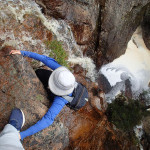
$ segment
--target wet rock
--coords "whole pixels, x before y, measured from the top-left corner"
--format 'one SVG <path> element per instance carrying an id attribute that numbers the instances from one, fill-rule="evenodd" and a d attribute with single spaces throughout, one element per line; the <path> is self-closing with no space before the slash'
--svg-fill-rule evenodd
<path id="1" fill-rule="evenodd" d="M 111 91 L 112 88 L 106 77 L 102 74 L 100 74 L 98 78 L 98 82 L 99 86 L 102 90 L 103 91 L 105 92 L 103 93 L 109 93 L 107 92 Z"/>
<path id="2" fill-rule="evenodd" d="M 146 117 L 145 117 L 143 121 L 143 129 L 146 134 L 150 136 L 150 125 L 149 127 L 150 121 L 150 116 Z"/>
<path id="3" fill-rule="evenodd" d="M 150 6 L 148 6 L 146 10 L 146 14 L 145 12 L 142 23 L 143 34 L 143 38 L 148 49 L 150 49 L 150 33 L 149 35 L 150 31 Z"/>
<path id="4" fill-rule="evenodd" d="M 2 46 L 4 42 L 4 40 L 0 39 L 0 46 Z"/>
<path id="5" fill-rule="evenodd" d="M 83 72 L 83 68 L 79 65 L 78 64 L 74 66 L 74 73 L 79 74 Z"/>
<path id="6" fill-rule="evenodd" d="M 82 49 L 83 53 L 93 58 L 96 63 L 98 68 L 103 64 L 109 62 L 118 57 L 125 52 L 126 47 L 129 40 L 130 40 L 131 36 L 137 27 L 142 21 L 143 15 L 146 18 L 144 19 L 148 27 L 148 19 L 146 19 L 149 15 L 149 0 L 140 1 L 134 1 L 136 0 L 121 2 L 109 0 L 107 1 L 100 1 L 100 2 L 96 0 L 92 1 L 91 0 L 87 1 L 80 1 L 76 0 L 74 1 L 56 0 L 58 1 L 50 0 L 51 1 L 45 0 L 37 0 L 36 2 L 42 7 L 43 11 L 47 15 L 51 16 L 57 19 L 62 19 L 66 21 L 70 25 L 75 38 L 77 43 L 80 47 Z M 147 10 L 147 16 L 145 14 Z"/>
<path id="7" fill-rule="evenodd" d="M 135 30 L 140 24 L 144 15 L 146 10 L 150 4 L 150 0 L 142 0 L 144 1 L 136 0 L 131 0 L 133 1 L 127 0 L 128 1 L 107 0 L 109 1 L 105 1 L 105 3 L 102 7 L 102 12 L 101 16 L 102 16 L 101 24 L 101 28 L 99 44 L 99 49 L 102 53 L 102 59 L 105 55 L 106 56 L 105 60 L 108 62 L 112 61 L 113 59 L 118 57 L 125 52 L 125 50 L 127 46 L 127 42 L 130 40 L 131 36 Z M 98 59 L 98 65 L 101 66 L 102 64 L 99 54 Z"/>
<path id="8" fill-rule="evenodd" d="M 144 134 L 142 135 L 141 142 L 141 143 L 144 149 L 150 149 L 150 129 L 149 125 L 150 121 L 150 117 L 148 116 L 144 118 L 142 124 L 143 122 L 143 126 Z"/>
<path id="9" fill-rule="evenodd" d="M 61 0 L 37 0 L 36 2 L 42 7 L 43 11 L 47 15 L 51 16 L 57 19 L 62 19 L 66 21 L 70 24 L 71 28 L 77 43 L 79 45 L 83 52 L 87 51 L 94 51 L 95 49 L 95 42 L 93 41 L 95 38 L 96 33 L 97 35 L 97 21 L 99 14 L 99 5 L 97 0 L 92 1 L 92 0 L 85 1 L 73 0 L 69 1 Z"/>

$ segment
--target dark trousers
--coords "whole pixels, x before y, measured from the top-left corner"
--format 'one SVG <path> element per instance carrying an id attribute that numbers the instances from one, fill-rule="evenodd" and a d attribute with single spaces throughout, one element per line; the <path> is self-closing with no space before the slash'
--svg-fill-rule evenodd
<path id="1" fill-rule="evenodd" d="M 43 85 L 45 90 L 46 90 L 48 96 L 48 100 L 49 99 L 53 100 L 55 96 L 50 90 L 48 87 L 50 87 L 48 85 L 48 81 L 50 76 L 52 72 L 52 71 L 44 69 L 37 69 L 35 72 L 37 76 L 42 83 Z"/>

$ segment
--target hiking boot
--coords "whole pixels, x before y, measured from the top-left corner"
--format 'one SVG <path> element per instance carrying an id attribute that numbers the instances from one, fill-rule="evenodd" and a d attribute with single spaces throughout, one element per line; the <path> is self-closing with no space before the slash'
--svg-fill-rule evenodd
<path id="1" fill-rule="evenodd" d="M 13 109 L 10 116 L 9 123 L 10 124 L 15 127 L 18 131 L 20 131 L 24 124 L 25 123 L 25 119 L 23 111 L 17 108 L 16 108 L 14 109 Z"/>

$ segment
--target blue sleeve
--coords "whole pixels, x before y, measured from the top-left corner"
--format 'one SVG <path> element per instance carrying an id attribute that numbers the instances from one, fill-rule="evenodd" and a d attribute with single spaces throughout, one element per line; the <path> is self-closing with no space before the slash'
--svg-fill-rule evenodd
<path id="1" fill-rule="evenodd" d="M 55 59 L 48 57 L 47 56 L 38 54 L 33 52 L 25 51 L 20 51 L 23 56 L 26 56 L 37 60 L 42 62 L 47 66 L 51 68 L 53 70 L 54 70 L 61 66 L 61 65 L 56 62 Z"/>
<path id="2" fill-rule="evenodd" d="M 53 103 L 46 114 L 45 114 L 43 118 L 37 122 L 37 123 L 26 130 L 21 132 L 20 131 L 21 139 L 22 140 L 26 137 L 34 134 L 46 128 L 52 124 L 55 118 L 66 104 L 68 103 L 68 101 L 61 97 L 57 96 L 56 96 Z"/>

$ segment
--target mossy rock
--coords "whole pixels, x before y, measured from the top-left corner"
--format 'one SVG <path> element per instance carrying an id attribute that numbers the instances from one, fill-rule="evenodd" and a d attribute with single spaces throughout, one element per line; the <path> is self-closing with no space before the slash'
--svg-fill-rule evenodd
<path id="1" fill-rule="evenodd" d="M 68 53 L 63 49 L 62 42 L 55 40 L 53 41 L 45 41 L 46 47 L 51 50 L 50 55 L 49 53 L 49 57 L 51 57 L 55 59 L 60 65 L 65 66 L 68 68 L 69 68 L 69 65 L 67 61 L 68 57 Z"/>

